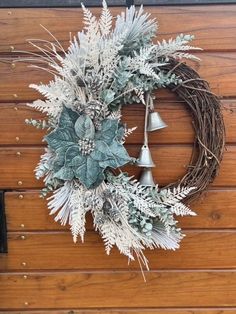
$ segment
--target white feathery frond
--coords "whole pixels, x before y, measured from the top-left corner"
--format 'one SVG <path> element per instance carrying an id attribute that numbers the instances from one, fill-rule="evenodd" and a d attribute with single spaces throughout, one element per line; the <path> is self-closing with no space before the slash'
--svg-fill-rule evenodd
<path id="1" fill-rule="evenodd" d="M 185 205 L 183 203 L 179 202 L 180 203 L 177 203 L 171 207 L 171 211 L 178 216 L 185 216 L 189 215 L 192 216 L 196 216 L 196 213 L 194 212 Z"/>
<path id="2" fill-rule="evenodd" d="M 63 186 L 59 188 L 53 192 L 53 195 L 48 198 L 48 207 L 50 210 L 50 215 L 52 215 L 58 212 L 57 216 L 53 219 L 56 221 L 60 220 L 61 225 L 66 225 L 69 219 L 72 210 L 70 200 L 70 198 L 74 190 L 73 183 L 70 181 L 66 181 Z"/>
<path id="3" fill-rule="evenodd" d="M 110 33 L 112 25 L 112 16 L 109 9 L 108 10 L 107 4 L 105 0 L 103 0 L 102 5 L 103 3 L 103 7 L 102 12 L 99 22 L 99 23 L 101 34 L 102 36 L 106 36 Z"/>
<path id="4" fill-rule="evenodd" d="M 177 59 L 188 58 L 186 59 L 191 59 L 197 61 L 201 60 L 200 59 L 192 54 L 184 52 L 186 51 L 193 50 L 202 50 L 201 48 L 195 47 L 188 45 L 188 43 L 194 39 L 194 36 L 181 34 L 174 39 L 170 38 L 167 42 L 165 39 L 161 42 L 157 42 L 159 43 L 155 46 L 155 49 L 156 57 L 163 57 L 167 59 L 169 58 L 167 57 L 172 57 Z"/>
<path id="5" fill-rule="evenodd" d="M 122 12 L 121 14 L 117 16 L 117 18 L 114 31 L 115 34 L 119 34 L 124 32 L 127 31 L 125 40 L 128 42 L 135 42 L 137 38 L 142 37 L 148 34 L 149 33 L 153 33 L 153 36 L 154 35 L 157 29 L 157 23 L 155 19 L 149 19 L 150 15 L 149 13 L 144 13 L 143 8 L 143 6 L 140 6 L 140 10 L 136 11 L 135 6 L 130 6 L 132 7 L 126 9 L 126 12 Z"/>
<path id="6" fill-rule="evenodd" d="M 122 140 L 123 144 L 125 142 L 126 138 L 132 134 L 137 128 L 137 126 L 130 128 L 125 128 L 124 133 Z"/>
<path id="7" fill-rule="evenodd" d="M 41 157 L 39 162 L 35 169 L 35 176 L 38 180 L 44 176 L 51 170 L 51 166 L 53 162 L 55 157 L 52 151 L 48 148 L 47 149 L 46 147 L 45 152 Z"/>
<path id="8" fill-rule="evenodd" d="M 167 233 L 165 227 L 160 223 L 159 225 L 155 226 L 154 231 L 153 229 L 152 237 L 156 247 L 163 248 L 161 249 L 168 250 L 175 250 L 179 248 L 179 243 L 184 236 L 183 234 L 179 235 L 172 232 Z"/>
<path id="9" fill-rule="evenodd" d="M 116 234 L 113 222 L 109 221 L 105 221 L 99 229 L 100 232 L 104 242 L 105 248 L 105 252 L 106 250 L 107 255 L 109 255 L 112 248 L 116 243 L 117 234 Z"/>

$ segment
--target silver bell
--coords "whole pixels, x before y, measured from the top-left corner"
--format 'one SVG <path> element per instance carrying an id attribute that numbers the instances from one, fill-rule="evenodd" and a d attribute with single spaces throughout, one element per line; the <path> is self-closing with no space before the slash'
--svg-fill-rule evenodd
<path id="1" fill-rule="evenodd" d="M 153 177 L 152 172 L 150 168 L 144 168 L 140 177 L 139 181 L 141 185 L 151 187 L 155 187 L 155 183 Z"/>
<path id="2" fill-rule="evenodd" d="M 167 125 L 162 119 L 159 113 L 154 111 L 152 112 L 150 112 L 148 118 L 148 124 L 147 131 L 153 131 L 167 127 Z"/>
<path id="3" fill-rule="evenodd" d="M 151 153 L 149 147 L 147 145 L 143 145 L 140 152 L 139 156 L 137 160 L 137 166 L 140 167 L 155 167 L 155 165 L 152 159 Z"/>

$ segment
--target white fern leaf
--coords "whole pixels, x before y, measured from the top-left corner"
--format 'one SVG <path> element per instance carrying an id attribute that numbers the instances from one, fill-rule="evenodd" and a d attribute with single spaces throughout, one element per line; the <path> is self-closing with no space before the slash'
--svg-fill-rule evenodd
<path id="1" fill-rule="evenodd" d="M 125 138 L 129 136 L 136 130 L 137 130 L 137 128 L 139 127 L 135 126 L 131 128 L 125 128 L 124 137 Z"/>
<path id="2" fill-rule="evenodd" d="M 106 250 L 107 255 L 109 255 L 112 248 L 116 243 L 116 231 L 114 226 L 112 222 L 110 221 L 106 221 L 99 229 L 101 233 L 104 242 L 105 248 L 105 252 Z"/>
<path id="3" fill-rule="evenodd" d="M 195 36 L 180 34 L 174 39 L 169 39 L 168 41 L 164 40 L 156 45 L 156 56 L 159 57 L 164 56 L 165 58 L 172 57 L 179 59 L 186 58 L 195 60 L 199 60 L 199 58 L 189 53 L 183 53 L 183 51 L 194 50 L 202 50 L 201 48 L 195 47 L 188 45 L 188 42 L 193 40 Z"/>
<path id="4" fill-rule="evenodd" d="M 189 215 L 192 216 L 196 216 L 196 213 L 191 210 L 185 205 L 183 203 L 179 202 L 180 203 L 177 203 L 173 206 L 171 207 L 171 211 L 175 214 L 179 216 L 185 216 Z"/>
<path id="5" fill-rule="evenodd" d="M 146 63 L 142 63 L 144 64 L 140 65 L 139 70 L 141 74 L 144 74 L 148 76 L 152 77 L 157 80 L 159 80 L 159 77 L 157 73 L 155 73 L 155 72 L 150 64 Z"/>
<path id="6" fill-rule="evenodd" d="M 96 32 L 98 31 L 98 23 L 96 18 L 89 9 L 86 8 L 83 3 L 81 3 L 82 11 L 83 9 L 84 19 L 83 21 L 85 25 L 84 29 L 85 28 L 89 34 L 90 36 L 93 29 L 94 32 Z"/>
<path id="7" fill-rule="evenodd" d="M 112 25 L 112 16 L 109 9 L 108 10 L 107 4 L 105 0 L 103 0 L 103 7 L 101 17 L 99 21 L 99 24 L 102 37 L 103 36 L 107 36 L 110 32 Z"/>

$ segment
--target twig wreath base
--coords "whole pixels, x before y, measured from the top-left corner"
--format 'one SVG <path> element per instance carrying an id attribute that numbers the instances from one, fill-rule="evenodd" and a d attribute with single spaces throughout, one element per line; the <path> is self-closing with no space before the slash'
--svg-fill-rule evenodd
<path id="1" fill-rule="evenodd" d="M 173 92 L 176 93 L 179 98 L 185 102 L 190 112 L 195 133 L 195 140 L 190 164 L 188 165 L 186 174 L 176 182 L 169 184 L 168 187 L 179 185 L 186 186 L 192 186 L 197 187 L 188 195 L 188 200 L 193 200 L 212 183 L 218 173 L 225 148 L 225 129 L 220 100 L 216 95 L 211 92 L 208 82 L 202 79 L 196 71 L 184 63 L 172 58 L 165 67 L 166 71 L 173 73 L 183 81 L 178 85 L 171 84 L 167 87 Z"/>
<path id="2" fill-rule="evenodd" d="M 139 264 L 148 268 L 148 262 L 143 252 L 145 248 L 177 249 L 184 235 L 175 216 L 196 215 L 181 201 L 188 197 L 192 198 L 205 189 L 217 174 L 224 147 L 224 126 L 218 98 L 210 92 L 208 84 L 192 69 L 179 60 L 184 59 L 198 60 L 198 58 L 187 51 L 198 49 L 189 45 L 194 36 L 181 34 L 175 38 L 154 44 L 152 40 L 156 33 L 157 25 L 142 8 L 136 11 L 134 5 L 117 16 L 115 25 L 112 30 L 112 17 L 104 0 L 100 20 L 82 5 L 85 28 L 71 41 L 67 52 L 52 34 L 53 42 L 45 40 L 29 42 L 41 52 L 32 54 L 24 61 L 40 60 L 43 66 L 34 65 L 34 67 L 45 70 L 55 77 L 49 84 L 29 85 L 45 96 L 45 101 L 37 100 L 28 106 L 47 114 L 47 120 L 39 121 L 27 119 L 27 123 L 39 128 L 47 128 L 48 134 L 43 138 L 47 143 L 47 148 L 36 169 L 36 179 L 44 178 L 45 187 L 42 191 L 42 195 L 52 192 L 48 200 L 48 209 L 62 225 L 69 224 L 75 243 L 79 235 L 84 241 L 86 215 L 89 211 L 92 215 L 95 229 L 102 235 L 107 255 L 115 245 L 122 254 L 133 260 L 137 257 Z M 153 180 L 151 169 L 155 166 L 148 145 L 148 132 L 167 126 L 153 110 L 152 91 L 162 87 L 171 89 L 187 104 L 193 118 L 196 138 L 191 161 L 186 174 L 180 181 L 160 190 Z M 121 121 L 121 106 L 141 102 L 145 107 L 144 144 L 138 159 L 131 157 L 124 146 L 126 139 L 136 128 L 129 129 Z M 147 177 L 138 180 L 121 171 L 121 167 L 129 163 L 144 168 Z M 155 124 L 149 125 L 149 117 L 156 117 Z M 119 175 L 114 174 L 114 168 L 120 171 Z"/>

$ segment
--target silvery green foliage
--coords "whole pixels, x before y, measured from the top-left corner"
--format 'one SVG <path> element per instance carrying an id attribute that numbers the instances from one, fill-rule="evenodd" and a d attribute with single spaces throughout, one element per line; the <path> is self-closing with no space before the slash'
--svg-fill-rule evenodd
<path id="1" fill-rule="evenodd" d="M 85 227 L 85 215 L 90 210 L 93 216 L 95 228 L 100 232 L 105 244 L 105 249 L 108 255 L 114 246 L 117 246 L 121 253 L 134 260 L 136 254 L 147 267 L 147 261 L 143 253 L 145 247 L 152 248 L 175 249 L 179 247 L 179 243 L 183 236 L 181 229 L 176 226 L 177 222 L 174 217 L 180 215 L 196 215 L 180 202 L 187 196 L 191 189 L 187 188 L 167 189 L 160 191 L 156 188 L 148 188 L 140 185 L 138 181 L 130 177 L 123 173 L 117 177 L 108 172 L 106 184 L 105 181 L 95 189 L 88 190 L 82 185 L 75 181 L 67 181 L 62 187 L 58 188 L 50 198 L 48 205 L 52 215 L 57 212 L 55 220 L 60 222 L 64 225 L 69 222 L 75 243 L 79 234 L 83 242 Z M 181 212 L 175 210 L 182 207 Z"/>
<path id="2" fill-rule="evenodd" d="M 176 39 L 172 39 L 153 45 L 152 38 L 156 35 L 157 25 L 155 20 L 149 18 L 149 14 L 145 13 L 142 7 L 136 12 L 134 5 L 117 17 L 114 29 L 111 28 L 112 16 L 103 0 L 103 10 L 99 20 L 87 9 L 83 6 L 85 29 L 72 39 L 68 51 L 65 51 L 59 42 L 53 43 L 48 43 L 48 49 L 31 43 L 45 54 L 40 59 L 50 67 L 44 69 L 56 76 L 48 85 L 38 84 L 29 85 L 44 95 L 47 99 L 46 101 L 36 100 L 31 106 L 57 119 L 59 116 L 64 104 L 71 109 L 80 110 L 81 106 L 85 108 L 88 102 L 96 100 L 106 107 L 113 109 L 121 104 L 142 101 L 141 95 L 146 91 L 151 91 L 158 87 L 165 87 L 172 83 L 179 84 L 179 78 L 162 70 L 163 61 L 168 62 L 168 57 L 198 59 L 191 54 L 187 54 L 187 50 L 197 49 L 187 44 L 192 40 L 193 36 L 180 34 Z"/>
<path id="3" fill-rule="evenodd" d="M 47 84 L 29 85 L 44 96 L 46 100 L 37 100 L 27 105 L 46 114 L 49 121 L 30 120 L 26 122 L 38 128 L 48 128 L 49 133 L 45 138 L 48 146 L 35 171 L 37 179 L 44 178 L 45 187 L 42 191 L 43 197 L 49 192 L 54 192 L 47 201 L 50 212 L 62 225 L 69 224 L 75 243 L 79 235 L 84 240 L 86 213 L 90 211 L 93 217 L 95 229 L 99 231 L 104 241 L 105 249 L 108 255 L 114 246 L 118 246 L 119 251 L 133 261 L 136 255 L 140 263 L 149 268 L 143 252 L 145 248 L 177 249 L 184 235 L 177 226 L 176 216 L 195 215 L 190 209 L 181 202 L 191 191 L 191 188 L 179 187 L 173 190 L 144 187 L 136 180 L 123 173 L 117 176 L 111 173 L 110 168 L 118 168 L 134 160 L 128 154 L 123 145 L 127 136 L 133 132 L 136 128 L 128 128 L 121 123 L 121 106 L 138 102 L 145 104 L 144 93 L 173 84 L 179 85 L 181 81 L 174 73 L 164 71 L 164 65 L 172 58 L 179 59 L 183 58 L 198 59 L 187 51 L 197 49 L 188 44 L 194 37 L 182 34 L 173 39 L 156 43 L 152 42 L 157 30 L 157 22 L 145 13 L 142 6 L 137 11 L 133 5 L 118 16 L 113 30 L 112 25 L 113 18 L 104 0 L 103 7 L 99 20 L 86 8 L 82 5 L 84 16 L 84 29 L 71 39 L 67 52 L 51 33 L 53 42 L 41 40 L 42 46 L 31 39 L 31 43 L 40 53 L 32 53 L 30 60 L 37 55 L 41 63 L 33 66 L 53 74 L 54 79 Z"/>

